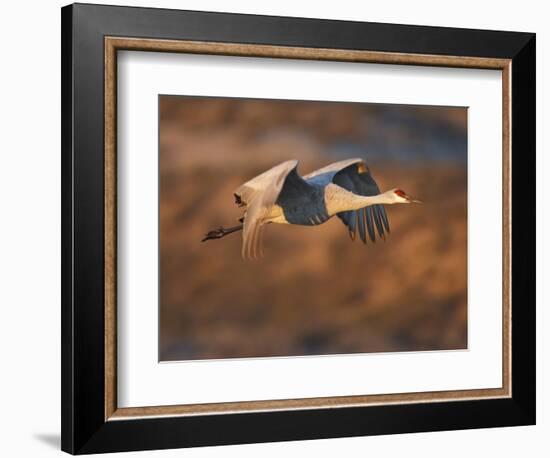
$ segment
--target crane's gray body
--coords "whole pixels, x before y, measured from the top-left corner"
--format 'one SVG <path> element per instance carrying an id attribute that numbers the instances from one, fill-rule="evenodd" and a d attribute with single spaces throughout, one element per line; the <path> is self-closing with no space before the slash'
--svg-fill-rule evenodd
<path id="1" fill-rule="evenodd" d="M 392 198 L 385 194 L 380 195 L 380 191 L 363 159 L 348 159 L 327 166 L 303 177 L 297 173 L 298 160 L 286 161 L 259 175 L 240 186 L 235 192 L 237 203 L 246 206 L 243 229 L 243 257 L 254 257 L 261 252 L 261 239 L 264 225 L 270 223 L 289 224 L 311 226 L 322 224 L 336 214 L 347 227 L 352 240 L 358 230 L 361 240 L 366 244 L 367 235 L 374 241 L 376 228 L 380 237 L 385 237 L 385 232 L 389 232 L 389 226 L 383 203 L 394 203 L 396 198 L 392 193 Z M 368 199 L 369 195 L 378 197 Z"/>

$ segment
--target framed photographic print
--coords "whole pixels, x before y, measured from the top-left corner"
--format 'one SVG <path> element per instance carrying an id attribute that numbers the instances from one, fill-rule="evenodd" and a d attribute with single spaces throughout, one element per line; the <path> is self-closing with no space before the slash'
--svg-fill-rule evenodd
<path id="1" fill-rule="evenodd" d="M 62 449 L 74 454 L 535 424 L 535 35 L 522 33 L 75 4 L 62 8 Z"/>

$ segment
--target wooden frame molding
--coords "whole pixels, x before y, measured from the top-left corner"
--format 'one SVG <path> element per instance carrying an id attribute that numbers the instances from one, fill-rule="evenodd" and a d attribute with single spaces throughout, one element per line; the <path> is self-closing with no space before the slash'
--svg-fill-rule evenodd
<path id="1" fill-rule="evenodd" d="M 511 178 L 511 109 L 512 67 L 510 59 L 395 53 L 350 50 L 188 41 L 111 37 L 104 38 L 105 73 L 104 90 L 105 125 L 104 152 L 105 169 L 104 210 L 105 224 L 104 235 L 105 249 L 104 284 L 105 302 L 104 306 L 105 328 L 105 399 L 104 409 L 106 421 L 112 421 L 164 416 L 191 416 L 196 415 L 344 407 L 389 404 L 399 404 L 503 398 L 508 398 L 512 396 L 511 373 L 511 273 Z M 116 114 L 117 58 L 117 50 L 148 51 L 314 60 L 413 65 L 493 69 L 502 71 L 502 98 L 503 222 L 503 230 L 502 351 L 503 384 L 502 388 L 355 396 L 349 396 L 259 401 L 124 408 L 117 408 L 117 356 L 116 269 L 117 224 L 116 220 L 117 196 Z"/>

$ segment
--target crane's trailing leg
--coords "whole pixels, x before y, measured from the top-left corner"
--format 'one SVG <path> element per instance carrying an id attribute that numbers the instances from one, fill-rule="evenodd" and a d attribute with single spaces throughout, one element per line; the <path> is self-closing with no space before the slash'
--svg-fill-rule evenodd
<path id="1" fill-rule="evenodd" d="M 217 229 L 209 231 L 202 240 L 202 242 L 209 240 L 218 239 L 225 237 L 225 236 L 243 229 L 243 224 L 241 224 L 236 226 L 228 228 L 220 227 Z"/>

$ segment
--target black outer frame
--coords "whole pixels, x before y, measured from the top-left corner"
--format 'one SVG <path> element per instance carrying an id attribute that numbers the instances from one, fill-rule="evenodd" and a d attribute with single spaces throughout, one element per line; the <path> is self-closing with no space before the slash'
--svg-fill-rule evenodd
<path id="1" fill-rule="evenodd" d="M 62 372 L 62 450 L 75 454 L 338 437 L 535 424 L 535 356 L 535 34 L 525 33 L 339 21 L 80 4 L 62 7 Z M 512 398 L 286 411 L 104 421 L 104 74 L 104 36 L 152 38 L 276 45 L 512 59 L 512 305 Z"/>

